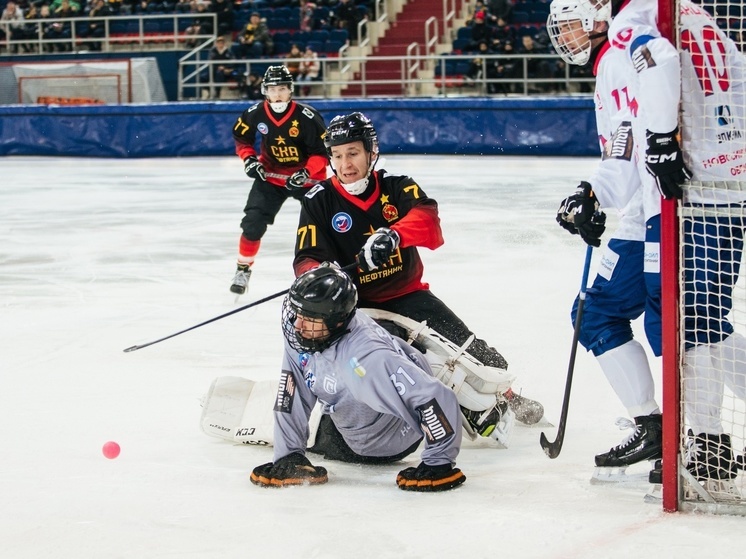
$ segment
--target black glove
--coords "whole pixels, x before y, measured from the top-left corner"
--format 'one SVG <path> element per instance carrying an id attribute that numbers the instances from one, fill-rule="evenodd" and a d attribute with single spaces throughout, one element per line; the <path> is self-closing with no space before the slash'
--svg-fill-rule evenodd
<path id="1" fill-rule="evenodd" d="M 390 257 L 399 246 L 400 240 L 399 234 L 388 228 L 379 228 L 370 236 L 361 250 L 358 255 L 358 260 L 359 264 L 364 271 L 375 270 L 380 266 L 388 262 Z"/>
<path id="2" fill-rule="evenodd" d="M 599 205 L 591 186 L 588 182 L 582 181 L 574 194 L 562 201 L 557 211 L 556 220 L 561 226 L 572 234 L 580 234 L 582 239 L 588 244 L 596 247 L 600 246 L 600 239 L 605 230 L 606 215 L 602 212 L 598 211 Z"/>
<path id="3" fill-rule="evenodd" d="M 254 179 L 259 179 L 266 182 L 266 171 L 264 167 L 260 161 L 254 156 L 250 156 L 244 161 L 245 165 L 244 170 L 247 176 Z"/>
<path id="4" fill-rule="evenodd" d="M 409 491 L 430 492 L 443 491 L 452 489 L 465 482 L 466 476 L 462 473 L 460 469 L 453 467 L 449 464 L 435 466 L 431 466 L 422 462 L 416 468 L 412 467 L 407 468 L 401 471 L 397 476 L 396 482 L 400 489 Z"/>
<path id="5" fill-rule="evenodd" d="M 298 452 L 294 452 L 280 459 L 276 463 L 271 462 L 255 467 L 250 476 L 250 480 L 253 484 L 265 487 L 280 487 L 300 485 L 311 485 L 322 484 L 328 482 L 327 470 L 322 467 L 314 467 L 306 457 Z"/>
<path id="6" fill-rule="evenodd" d="M 646 169 L 654 177 L 661 195 L 665 198 L 683 198 L 683 191 L 680 185 L 691 178 L 691 173 L 684 164 L 683 157 L 677 138 L 678 128 L 668 134 L 660 134 L 646 131 L 646 135 L 648 147 L 646 154 Z"/>
<path id="7" fill-rule="evenodd" d="M 304 168 L 298 171 L 297 171 L 286 179 L 285 188 L 291 191 L 299 189 L 304 188 L 306 181 L 310 178 L 310 173 Z"/>

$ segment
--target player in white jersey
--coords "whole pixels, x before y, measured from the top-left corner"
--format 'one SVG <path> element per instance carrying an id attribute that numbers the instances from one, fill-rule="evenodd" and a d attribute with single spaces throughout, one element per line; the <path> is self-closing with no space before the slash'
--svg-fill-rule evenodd
<path id="1" fill-rule="evenodd" d="M 595 457 L 597 479 L 606 478 L 611 468 L 617 471 L 637 462 L 661 458 L 662 434 L 660 407 L 655 400 L 655 385 L 645 349 L 633 336 L 631 321 L 644 314 L 646 335 L 655 355 L 661 355 L 660 278 L 657 267 L 649 265 L 650 251 L 645 242 L 657 244 L 657 229 L 647 229 L 642 201 L 643 189 L 637 164 L 638 150 L 633 129 L 640 126 L 634 90 L 628 86 L 634 82 L 635 70 L 607 34 L 611 17 L 611 3 L 596 4 L 589 0 L 553 0 L 547 25 L 550 36 L 558 53 L 567 63 L 592 66 L 596 81 L 594 96 L 597 127 L 603 159 L 587 181 L 582 181 L 576 192 L 561 203 L 557 216 L 558 223 L 572 233 L 579 233 L 588 244 L 599 246 L 604 219 L 598 217 L 599 207 L 620 209 L 620 224 L 605 248 L 597 275 L 587 292 L 579 338 L 580 343 L 596 357 L 605 376 L 634 422 L 623 420 L 618 425 L 634 427 L 634 432 L 620 444 Z M 575 322 L 578 298 L 571 314 Z"/>
<path id="2" fill-rule="evenodd" d="M 675 124 L 681 106 L 681 132 L 684 160 L 691 173 L 672 154 L 672 142 L 666 140 L 665 127 L 650 128 L 650 136 L 664 138 L 663 144 L 649 141 L 646 159 L 647 170 L 655 177 L 663 196 L 683 198 L 685 206 L 729 205 L 738 211 L 695 212 L 683 221 L 684 313 L 685 352 L 683 373 L 686 421 L 694 434 L 692 459 L 688 465 L 695 477 L 716 488 L 728 488 L 727 481 L 736 477 L 730 435 L 724 432 L 720 416 L 724 386 L 728 386 L 739 398 L 746 398 L 746 373 L 742 365 L 746 356 L 746 338 L 735 332 L 728 318 L 732 308 L 732 291 L 738 277 L 743 253 L 744 221 L 742 214 L 746 191 L 721 187 L 724 181 L 741 180 L 746 166 L 745 116 L 746 58 L 703 8 L 684 0 L 680 4 L 680 30 L 681 56 L 662 58 L 653 50 L 645 51 L 650 43 L 638 38 L 639 47 L 636 53 L 640 81 L 646 94 L 641 96 L 641 106 L 648 102 L 662 120 Z M 660 93 L 659 84 L 675 75 L 681 75 L 682 90 Z M 693 180 L 684 191 L 680 186 L 689 177 Z M 677 176 L 677 165 L 683 169 L 685 177 Z M 676 50 L 666 42 L 669 51 Z M 724 234 L 711 234 L 718 229 Z M 653 13 L 648 19 L 655 22 Z"/>
<path id="3" fill-rule="evenodd" d="M 626 91 L 631 92 L 638 118 L 632 125 L 635 143 L 645 151 L 638 156 L 644 211 L 649 236 L 653 231 L 654 258 L 644 264 L 658 266 L 660 215 L 660 197 L 682 197 L 681 184 L 691 177 L 678 142 L 678 113 L 680 98 L 683 104 L 683 141 L 688 161 L 698 180 L 716 180 L 737 171 L 743 160 L 742 136 L 735 130 L 743 130 L 743 115 L 732 115 L 733 110 L 742 109 L 743 57 L 704 10 L 686 1 L 681 1 L 682 64 L 675 46 L 661 36 L 656 26 L 657 4 L 643 0 L 613 1 L 608 35 L 611 46 L 624 54 L 624 63 L 634 69 Z M 685 386 L 692 404 L 686 410 L 687 419 L 695 434 L 696 460 L 690 463 L 690 470 L 699 479 L 727 479 L 735 475 L 729 436 L 723 432 L 719 416 L 721 394 L 694 392 L 692 379 L 696 376 L 701 382 L 711 380 L 722 385 L 724 380 L 740 397 L 746 395 L 743 376 L 725 366 L 725 359 L 735 353 L 746 354 L 746 342 L 724 318 L 731 306 L 731 290 L 741 258 L 743 228 L 740 223 L 723 223 L 721 217 L 689 221 L 683 236 L 684 245 L 691 247 L 684 256 L 686 291 L 692 294 L 695 282 L 700 295 L 685 300 L 685 332 L 687 343 L 684 372 Z M 702 96 L 716 94 L 713 80 L 732 97 L 725 114 L 706 114 Z M 696 230 L 719 225 L 737 229 L 735 246 L 722 246 L 731 239 L 720 238 L 718 246 L 706 246 L 713 242 L 698 234 Z M 732 259 L 725 263 L 701 257 L 708 250 L 730 251 Z M 707 139 L 707 119 L 718 120 L 724 134 Z M 697 321 L 716 328 L 706 337 L 697 337 Z M 709 60 L 709 66 L 695 70 L 692 60 L 697 56 Z M 732 67 L 739 83 L 730 83 L 722 73 Z M 593 7 L 608 5 L 608 0 L 592 2 Z M 707 305 L 716 296 L 720 305 Z M 679 97 L 683 78 L 685 95 Z M 695 268 L 695 259 L 706 264 Z M 723 201 L 714 195 L 709 202 Z M 711 362 L 720 366 L 713 369 Z"/>
<path id="4" fill-rule="evenodd" d="M 274 408 L 274 461 L 253 469 L 250 480 L 256 485 L 274 487 L 303 484 L 318 484 L 327 482 L 326 469 L 312 465 L 306 457 L 306 450 L 319 453 L 319 449 L 307 449 L 310 416 L 317 401 L 321 403 L 323 416 L 315 444 L 327 458 L 363 463 L 391 463 L 413 453 L 424 437 L 425 444 L 419 466 L 406 468 L 398 474 L 396 482 L 400 489 L 418 491 L 440 491 L 455 488 L 466 480 L 465 475 L 454 465 L 462 442 L 460 409 L 455 393 L 434 377 L 425 356 L 398 338 L 393 337 L 366 315 L 356 311 L 357 291 L 351 279 L 335 265 L 323 265 L 299 276 L 291 287 L 283 305 L 282 321 L 285 345 L 282 373 Z"/>

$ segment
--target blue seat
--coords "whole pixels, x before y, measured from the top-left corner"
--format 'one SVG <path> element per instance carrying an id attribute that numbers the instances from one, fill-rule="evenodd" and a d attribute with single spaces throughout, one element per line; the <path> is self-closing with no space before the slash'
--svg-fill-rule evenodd
<path id="1" fill-rule="evenodd" d="M 471 42 L 469 39 L 457 39 L 453 41 L 452 48 L 454 51 L 458 51 L 460 52 L 467 48 L 468 46 Z"/>
<path id="2" fill-rule="evenodd" d="M 344 44 L 348 39 L 348 31 L 345 29 L 334 29 L 329 32 L 329 40 L 340 41 Z"/>
<path id="3" fill-rule="evenodd" d="M 325 43 L 324 43 L 317 41 L 309 41 L 306 46 L 310 48 L 311 48 L 311 50 L 318 53 L 320 52 L 324 52 L 323 48 Z"/>
<path id="4" fill-rule="evenodd" d="M 330 32 L 326 30 L 315 30 L 310 32 L 310 40 L 316 42 L 323 43 L 330 39 Z"/>
<path id="5" fill-rule="evenodd" d="M 323 48 L 323 52 L 328 53 L 337 53 L 345 45 L 345 41 L 342 41 L 330 39 L 325 42 Z"/>
<path id="6" fill-rule="evenodd" d="M 469 27 L 464 27 L 458 28 L 457 32 L 456 39 L 466 39 L 470 41 L 472 36 L 472 29 Z"/>
<path id="7" fill-rule="evenodd" d="M 512 24 L 524 24 L 529 22 L 529 13 L 521 11 L 513 11 L 512 18 Z"/>

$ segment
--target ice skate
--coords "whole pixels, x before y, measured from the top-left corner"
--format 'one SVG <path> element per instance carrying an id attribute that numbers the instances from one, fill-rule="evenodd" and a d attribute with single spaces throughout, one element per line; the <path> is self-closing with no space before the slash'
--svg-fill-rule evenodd
<path id="1" fill-rule="evenodd" d="M 634 423 L 626 418 L 620 418 L 616 423 L 621 428 L 634 428 L 634 430 L 624 441 L 607 452 L 596 456 L 595 461 L 596 467 L 591 481 L 598 483 L 628 481 L 626 470 L 628 466 L 642 461 L 660 459 L 662 451 L 662 431 L 660 414 L 652 414 L 652 415 L 636 417 Z"/>
<path id="2" fill-rule="evenodd" d="M 526 425 L 533 425 L 541 421 L 544 415 L 544 407 L 538 401 L 527 398 L 519 394 L 514 393 L 512 389 L 508 389 L 503 395 L 507 400 L 510 407 L 518 421 Z"/>
<path id="3" fill-rule="evenodd" d="M 716 500 L 741 500 L 741 495 L 734 481 L 737 476 L 738 470 L 737 458 L 733 456 L 730 434 L 723 434 L 719 435 L 702 433 L 689 440 L 686 455 L 686 468 L 695 481 L 690 480 L 689 487 L 685 489 L 685 499 L 704 499 L 699 487 L 693 486 L 697 481 L 705 491 Z"/>
<path id="4" fill-rule="evenodd" d="M 233 279 L 232 284 L 230 287 L 230 291 L 238 295 L 242 295 L 246 292 L 251 274 L 250 266 L 246 265 L 239 265 L 237 267 L 236 273 Z"/>

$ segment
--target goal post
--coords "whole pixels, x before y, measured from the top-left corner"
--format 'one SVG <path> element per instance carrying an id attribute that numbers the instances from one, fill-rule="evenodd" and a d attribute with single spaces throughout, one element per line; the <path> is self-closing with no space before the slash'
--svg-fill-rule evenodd
<path id="1" fill-rule="evenodd" d="M 151 57 L 117 59 L 91 59 L 52 61 L 11 62 L 0 64 L 0 104 L 112 104 L 166 102 L 166 95 L 156 60 Z"/>
<path id="2" fill-rule="evenodd" d="M 689 510 L 746 515 L 746 473 L 743 468 L 746 439 L 746 282 L 742 276 L 744 237 L 746 226 L 746 63 L 742 30 L 746 13 L 742 0 L 658 0 L 658 29 L 680 50 L 682 63 L 682 110 L 680 114 L 681 143 L 686 164 L 693 172 L 693 178 L 684 187 L 684 201 L 664 200 L 661 209 L 661 261 L 663 340 L 663 507 L 665 511 Z M 712 16 L 701 24 L 682 24 L 704 12 Z"/>

